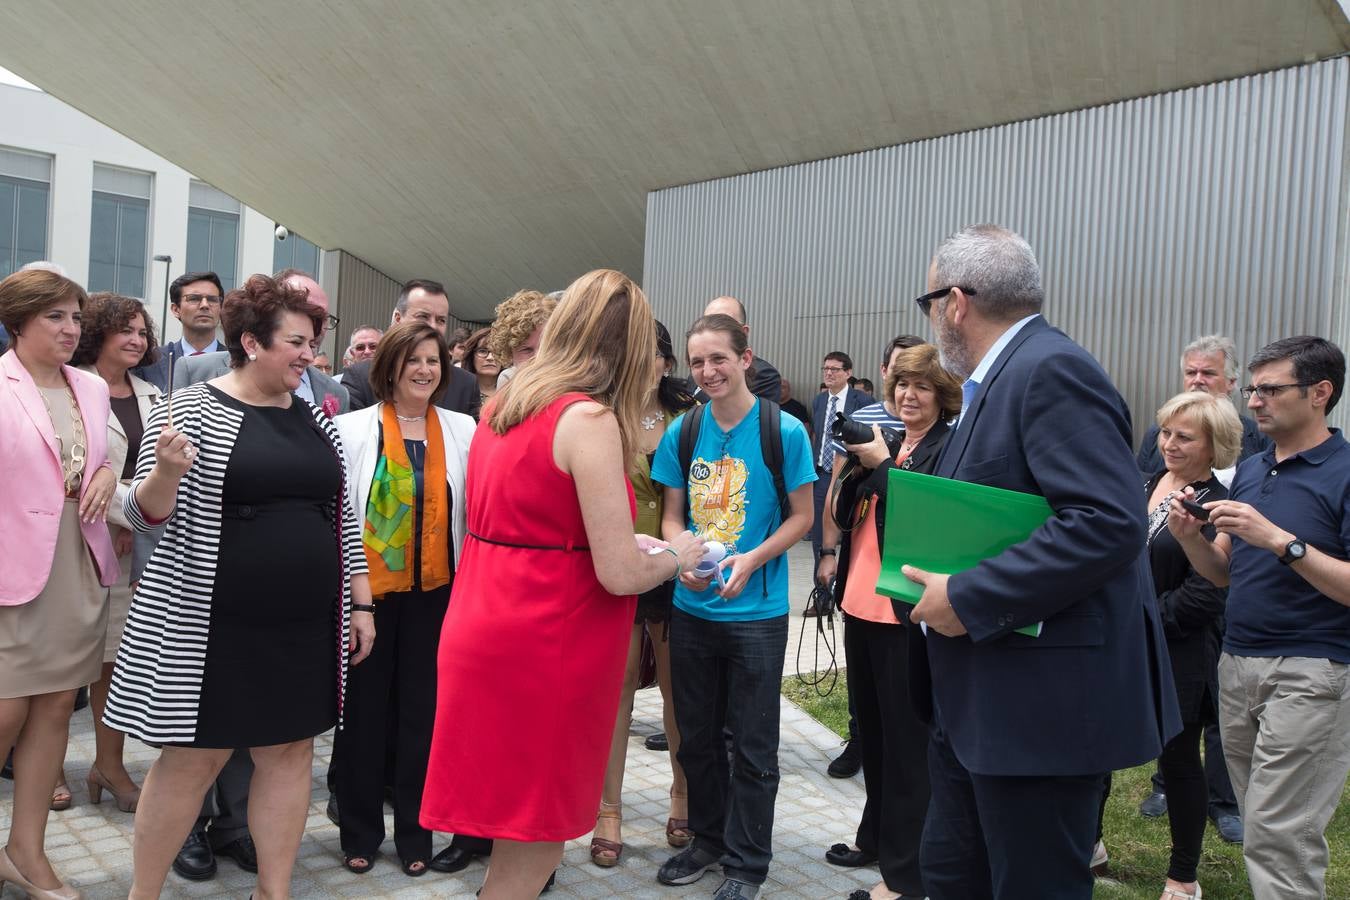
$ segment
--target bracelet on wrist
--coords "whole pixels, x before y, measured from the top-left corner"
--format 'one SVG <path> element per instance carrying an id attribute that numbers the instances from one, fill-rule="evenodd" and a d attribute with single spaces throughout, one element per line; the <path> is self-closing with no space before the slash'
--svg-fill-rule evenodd
<path id="1" fill-rule="evenodd" d="M 351 612 L 362 612 L 374 614 L 376 610 L 375 605 L 373 604 L 351 603 Z"/>
<path id="2" fill-rule="evenodd" d="M 821 557 L 826 556 L 835 557 L 837 554 L 837 548 L 822 548 L 819 552 Z"/>
<path id="3" fill-rule="evenodd" d="M 671 578 L 667 580 L 673 581 L 679 578 L 682 573 L 682 569 L 678 553 L 672 548 L 668 546 L 661 549 L 671 554 L 675 561 L 675 571 Z"/>

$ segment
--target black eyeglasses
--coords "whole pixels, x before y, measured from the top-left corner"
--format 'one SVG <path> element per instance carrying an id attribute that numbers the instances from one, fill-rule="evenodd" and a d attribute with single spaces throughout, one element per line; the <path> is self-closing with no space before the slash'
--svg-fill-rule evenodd
<path id="1" fill-rule="evenodd" d="M 212 306 L 219 306 L 222 302 L 222 297 L 217 295 L 193 294 L 186 294 L 181 297 L 181 302 L 196 304 L 206 304 Z"/>
<path id="2" fill-rule="evenodd" d="M 340 322 L 340 317 L 330 314 L 325 317 L 325 321 L 329 329 L 335 330 L 338 326 Z"/>
<path id="3" fill-rule="evenodd" d="M 1298 383 L 1251 385 L 1240 389 L 1240 393 L 1244 401 L 1249 400 L 1253 394 L 1257 394 L 1262 400 L 1268 400 L 1273 398 L 1289 388 L 1306 388 L 1314 385 L 1318 382 L 1296 382 Z"/>
<path id="4" fill-rule="evenodd" d="M 957 289 L 968 295 L 975 295 L 978 293 L 973 289 L 956 285 L 943 288 L 926 294 L 914 299 L 924 317 L 928 317 L 930 313 L 930 309 L 933 301 L 941 298 L 949 294 L 952 290 Z"/>

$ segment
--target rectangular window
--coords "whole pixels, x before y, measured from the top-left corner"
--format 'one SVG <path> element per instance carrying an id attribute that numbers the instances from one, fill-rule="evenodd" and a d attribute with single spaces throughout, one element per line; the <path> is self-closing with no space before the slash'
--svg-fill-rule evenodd
<path id="1" fill-rule="evenodd" d="M 51 157 L 0 148 L 0 280 L 28 263 L 46 258 L 51 170 Z"/>
<path id="2" fill-rule="evenodd" d="M 110 291 L 145 300 L 146 274 L 148 259 L 149 211 L 152 177 L 149 173 L 94 165 L 88 291 Z"/>
<path id="3" fill-rule="evenodd" d="M 286 240 L 274 240 L 274 250 L 273 273 L 289 268 L 295 268 L 307 273 L 315 279 L 319 280 L 320 250 L 316 245 L 292 231 Z"/>
<path id="4" fill-rule="evenodd" d="M 240 222 L 240 203 L 228 195 L 202 182 L 193 181 L 190 186 L 186 271 L 211 271 L 217 274 L 226 292 L 236 288 L 238 280 L 237 268 Z"/>

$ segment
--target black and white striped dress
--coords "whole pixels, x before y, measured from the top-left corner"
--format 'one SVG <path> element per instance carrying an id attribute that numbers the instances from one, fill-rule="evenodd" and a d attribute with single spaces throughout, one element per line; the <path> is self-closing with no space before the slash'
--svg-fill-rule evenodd
<path id="1" fill-rule="evenodd" d="M 174 425 L 199 449 L 194 463 L 180 483 L 175 508 L 164 535 L 151 556 L 133 600 L 116 663 L 104 716 L 107 725 L 149 743 L 197 744 L 200 725 L 213 720 L 200 704 L 210 645 L 214 591 L 234 573 L 217 570 L 223 556 L 228 563 L 231 547 L 221 548 L 226 475 L 246 420 L 252 415 L 248 408 L 204 383 L 173 392 Z M 326 509 L 338 566 L 332 599 L 334 648 L 326 658 L 332 667 L 330 703 L 335 699 L 339 723 L 346 670 L 351 575 L 367 571 L 357 522 L 346 501 L 348 479 L 337 429 L 322 411 L 308 403 L 305 410 L 324 437 L 341 473 L 340 486 Z M 125 505 L 126 517 L 139 531 L 150 527 L 135 502 L 135 487 L 153 469 L 155 440 L 167 418 L 167 404 L 161 403 L 152 411 L 140 451 L 136 474 Z M 254 560 L 259 595 L 266 596 L 269 566 L 285 573 L 291 561 L 284 542 L 269 559 Z M 287 684 L 281 679 L 265 697 L 254 694 L 260 704 L 288 700 Z M 227 745 L 248 746 L 297 739 L 283 734 L 278 741 L 257 740 Z M 274 449 L 279 459 L 302 451 L 280 445 Z M 285 495 L 287 485 L 280 481 L 276 494 Z M 308 707 L 313 701 L 296 697 Z"/>

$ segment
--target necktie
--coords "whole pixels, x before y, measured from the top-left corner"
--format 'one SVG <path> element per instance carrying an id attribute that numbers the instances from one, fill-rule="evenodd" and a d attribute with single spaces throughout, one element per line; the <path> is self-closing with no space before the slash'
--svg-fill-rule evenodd
<path id="1" fill-rule="evenodd" d="M 825 421 L 822 427 L 820 462 L 820 468 L 827 471 L 831 469 L 834 453 L 830 432 L 835 416 L 837 399 L 837 395 L 830 395 Z"/>

